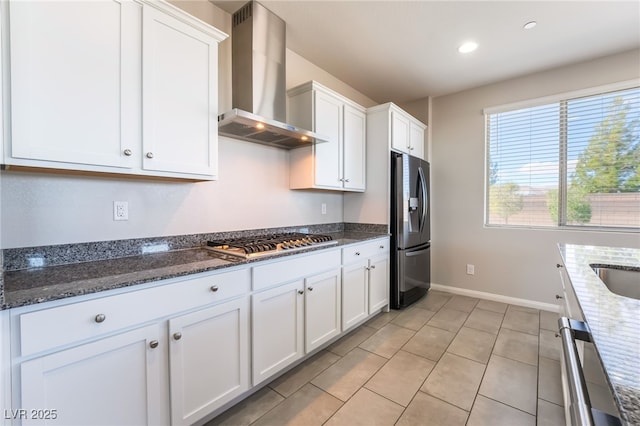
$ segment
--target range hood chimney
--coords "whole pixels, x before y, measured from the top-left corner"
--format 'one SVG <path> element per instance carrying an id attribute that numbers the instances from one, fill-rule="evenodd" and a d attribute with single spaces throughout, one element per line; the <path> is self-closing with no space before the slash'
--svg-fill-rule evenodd
<path id="1" fill-rule="evenodd" d="M 219 134 L 252 142 L 289 149 L 326 141 L 325 138 L 310 131 L 286 124 L 286 23 L 258 2 L 250 1 L 232 15 L 232 110 L 218 116 Z"/>

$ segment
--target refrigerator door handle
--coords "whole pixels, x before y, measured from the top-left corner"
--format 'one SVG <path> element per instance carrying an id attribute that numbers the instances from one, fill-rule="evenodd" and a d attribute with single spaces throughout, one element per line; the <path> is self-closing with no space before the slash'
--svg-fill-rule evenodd
<path id="1" fill-rule="evenodd" d="M 420 221 L 420 226 L 419 228 L 421 233 L 423 231 L 426 219 L 428 205 L 427 196 L 426 181 L 422 167 L 419 167 L 418 170 L 420 182 L 420 186 L 422 194 L 422 209 Z"/>
<path id="2" fill-rule="evenodd" d="M 427 247 L 427 248 L 415 251 L 406 252 L 404 256 L 408 257 L 418 256 L 424 253 L 430 249 L 430 247 Z"/>

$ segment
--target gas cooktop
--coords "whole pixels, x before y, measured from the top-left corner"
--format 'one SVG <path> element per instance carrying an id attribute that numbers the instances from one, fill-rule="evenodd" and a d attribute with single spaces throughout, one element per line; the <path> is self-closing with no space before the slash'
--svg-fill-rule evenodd
<path id="1" fill-rule="evenodd" d="M 207 243 L 207 248 L 223 253 L 245 258 L 252 258 L 258 256 L 270 255 L 282 252 L 288 252 L 306 249 L 312 247 L 334 245 L 339 243 L 328 235 L 296 233 L 282 233 L 278 234 L 270 234 L 251 237 L 237 238 L 209 241 Z"/>

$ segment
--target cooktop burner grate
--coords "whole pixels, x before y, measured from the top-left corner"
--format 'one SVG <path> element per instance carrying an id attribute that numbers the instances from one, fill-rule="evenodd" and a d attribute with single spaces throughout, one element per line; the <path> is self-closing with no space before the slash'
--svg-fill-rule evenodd
<path id="1" fill-rule="evenodd" d="M 278 252 L 304 249 L 311 246 L 332 245 L 337 243 L 330 235 L 294 233 L 281 233 L 279 234 L 270 234 L 251 237 L 236 238 L 208 241 L 207 246 L 212 249 L 217 251 L 247 258 L 260 255 L 272 254 Z"/>

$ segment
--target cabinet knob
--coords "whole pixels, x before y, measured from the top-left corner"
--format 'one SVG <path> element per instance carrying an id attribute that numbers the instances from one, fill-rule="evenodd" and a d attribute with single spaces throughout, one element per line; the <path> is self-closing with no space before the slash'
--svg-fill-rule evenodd
<path id="1" fill-rule="evenodd" d="M 360 252 L 355 252 L 356 257 L 357 256 L 360 256 Z"/>
<path id="2" fill-rule="evenodd" d="M 212 292 L 217 292 L 219 289 L 220 288 L 216 285 L 213 286 L 211 286 L 210 289 Z"/>
<path id="3" fill-rule="evenodd" d="M 563 265 L 558 263 L 557 265 L 556 263 L 556 267 L 558 268 L 562 268 L 563 266 Z"/>
<path id="4" fill-rule="evenodd" d="M 557 294 L 555 296 L 556 300 L 563 299 L 563 297 Z"/>
<path id="5" fill-rule="evenodd" d="M 344 182 L 348 182 L 351 180 L 347 179 L 344 179 Z"/>
<path id="6" fill-rule="evenodd" d="M 151 152 L 147 152 L 146 155 L 147 158 L 150 159 L 154 158 L 154 154 Z"/>
<path id="7" fill-rule="evenodd" d="M 106 317 L 104 314 L 99 314 L 95 316 L 95 322 L 97 323 L 101 323 L 105 321 Z"/>
<path id="8" fill-rule="evenodd" d="M 380 249 L 384 249 L 386 247 L 384 245 L 380 245 L 379 247 Z"/>
<path id="9" fill-rule="evenodd" d="M 303 290 L 298 290 L 298 294 L 302 295 L 304 292 Z"/>
<path id="10" fill-rule="evenodd" d="M 370 266 L 370 269 L 375 269 L 375 265 L 371 265 L 373 266 Z"/>
<path id="11" fill-rule="evenodd" d="M 309 292 L 310 291 L 313 291 L 313 287 L 308 287 Z"/>
<path id="12" fill-rule="evenodd" d="M 132 150 L 130 149 L 125 149 L 123 152 L 125 156 L 131 156 L 132 154 Z"/>
<path id="13" fill-rule="evenodd" d="M 157 340 L 154 340 L 149 343 L 150 348 L 154 349 L 158 347 L 159 343 Z"/>
<path id="14" fill-rule="evenodd" d="M 175 332 L 173 335 L 174 340 L 180 340 L 182 336 L 181 332 Z"/>

